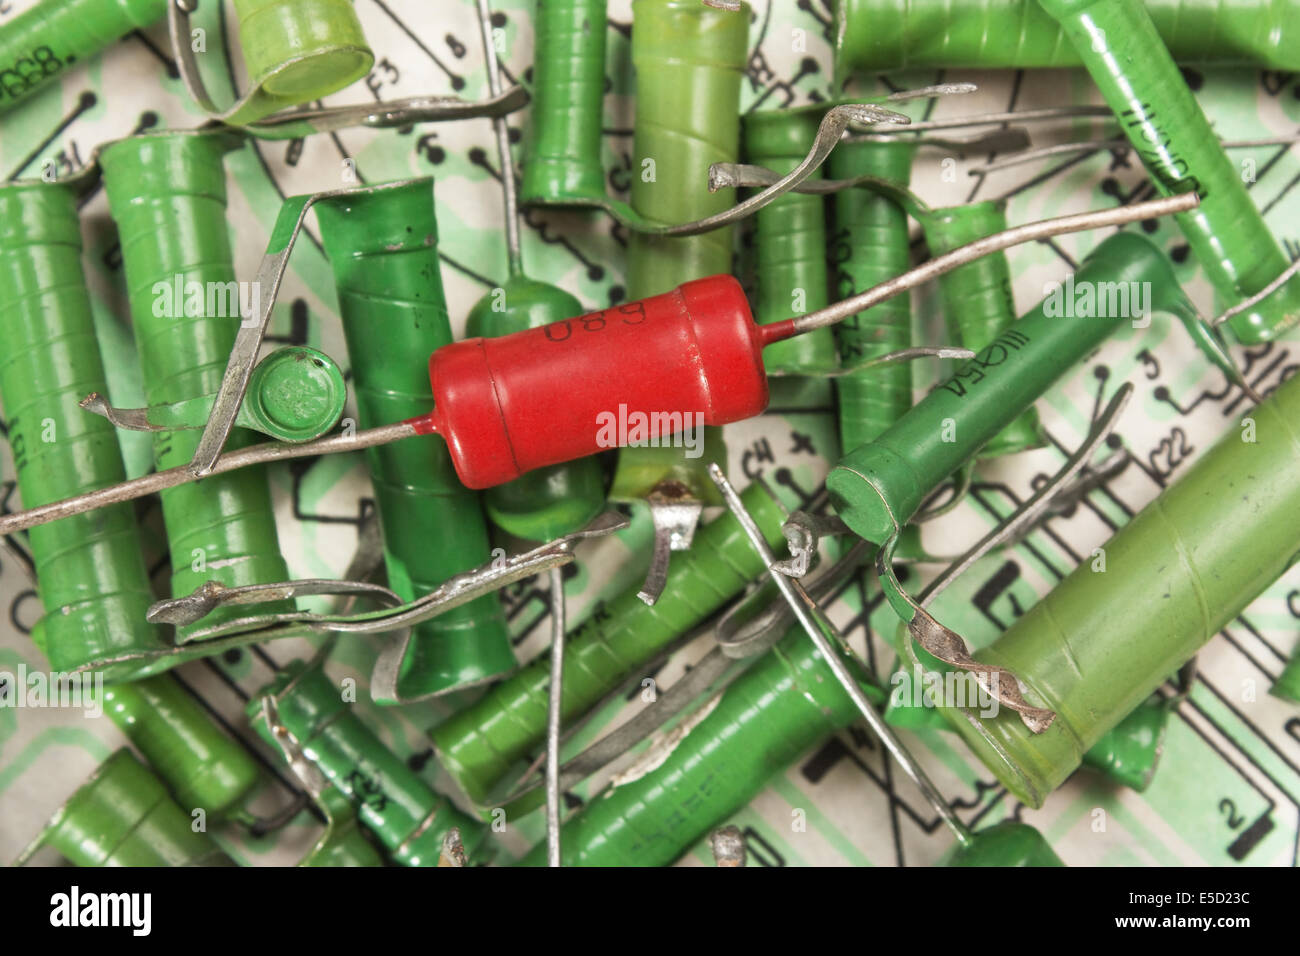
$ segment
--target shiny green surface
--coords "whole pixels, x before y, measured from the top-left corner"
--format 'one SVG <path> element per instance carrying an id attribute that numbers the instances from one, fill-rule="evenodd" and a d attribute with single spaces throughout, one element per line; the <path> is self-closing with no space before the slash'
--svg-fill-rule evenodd
<path id="1" fill-rule="evenodd" d="M 1270 689 L 1270 693 L 1274 696 L 1292 703 L 1300 704 L 1300 649 L 1294 654 Z"/>
<path id="2" fill-rule="evenodd" d="M 987 68 L 1077 66 L 1081 59 L 1056 22 L 1031 0 L 834 0 L 835 73 L 840 81 L 856 70 L 866 73 L 925 67 L 982 67 Z M 1230 5 L 1214 0 L 1145 0 L 1160 36 L 1178 63 L 1252 66 L 1283 71 L 1300 70 L 1300 9 L 1290 0 L 1237 0 Z"/>
<path id="3" fill-rule="evenodd" d="M 338 424 L 348 395 L 342 371 L 330 357 L 308 347 L 290 346 L 274 350 L 254 368 L 241 412 L 247 414 L 258 430 L 281 441 L 304 442 L 323 435 Z"/>
<path id="4" fill-rule="evenodd" d="M 108 391 L 81 264 L 81 233 L 73 190 L 56 184 L 35 183 L 0 187 L 0 325 L 5 343 L 0 355 L 0 393 L 23 507 L 30 508 L 122 482 L 126 477 L 114 427 L 105 419 L 85 412 L 75 403 L 91 391 Z M 123 504 L 33 527 L 28 535 L 45 615 L 35 636 L 55 671 L 69 671 L 106 656 L 161 648 L 161 631 L 144 620 L 152 598 L 132 505 Z M 161 662 L 150 666 L 120 665 L 103 669 L 106 680 L 132 679 L 168 666 Z"/>
<path id="5" fill-rule="evenodd" d="M 571 723 L 658 653 L 737 595 L 764 567 L 729 511 L 697 531 L 690 550 L 673 555 L 664 591 L 655 605 L 647 606 L 637 595 L 639 584 L 628 589 L 565 638 L 563 720 Z M 494 783 L 544 738 L 550 677 L 550 657 L 543 655 L 497 686 L 477 702 L 450 717 L 430 732 L 441 764 L 476 803 L 482 804 Z M 785 516 L 782 507 L 764 486 L 755 482 L 741 496 L 773 547 L 784 541 L 780 528 Z"/>
<path id="6" fill-rule="evenodd" d="M 1300 458 L 1300 381 L 1292 378 L 1248 415 L 1255 424 L 1255 442 L 1243 441 L 1244 431 L 1234 426 L 1184 474 L 1105 544 L 1105 571 L 1092 571 L 1092 562 L 1083 563 L 976 658 L 1010 669 L 1024 683 L 1029 702 L 1055 710 L 1058 716 L 1046 732 L 1034 736 L 1008 711 L 981 722 L 988 740 L 959 713 L 944 710 L 956 729 L 1014 795 L 1034 808 L 1078 767 L 1083 755 L 1291 565 L 1300 545 L 1300 491 L 1294 479 Z"/>
<path id="7" fill-rule="evenodd" d="M 351 0 L 233 0 L 244 62 L 250 85 L 261 89 L 268 97 L 268 110 L 306 104 L 336 91 L 366 75 L 375 59 L 367 44 Z"/>
<path id="8" fill-rule="evenodd" d="M 538 0 L 533 20 L 534 39 L 532 104 L 520 195 L 522 203 L 534 200 L 559 201 L 572 196 L 604 196 L 605 188 L 601 159 L 602 105 L 605 84 L 606 0 Z"/>
<path id="9" fill-rule="evenodd" d="M 358 427 L 363 429 L 427 414 L 434 404 L 427 369 L 428 355 L 452 339 L 439 266 L 432 180 L 427 178 L 399 188 L 328 199 L 316 204 L 322 239 L 334 273 L 358 410 Z M 406 601 L 428 593 L 453 576 L 486 562 L 491 554 L 485 518 L 477 495 L 459 483 L 444 441 L 428 436 L 416 436 L 366 451 L 383 533 L 389 586 Z M 403 698 L 443 692 L 500 676 L 516 666 L 498 596 L 490 593 L 416 627 L 398 683 Z"/>
<path id="10" fill-rule="evenodd" d="M 1029 825 L 1008 820 L 973 835 L 973 842 L 966 846 L 957 846 L 942 859 L 939 865 L 954 867 L 1060 867 L 1064 864 L 1039 832 Z"/>
<path id="11" fill-rule="evenodd" d="M 304 753 L 335 787 L 352 799 L 360 819 L 374 832 L 395 862 L 408 866 L 436 866 L 445 832 L 453 826 L 459 827 L 466 851 L 472 861 L 486 831 L 482 825 L 459 811 L 447 798 L 437 793 L 421 779 L 366 726 L 343 699 L 343 690 L 318 668 L 309 669 L 300 661 L 294 661 L 278 674 L 276 680 L 250 699 L 247 712 L 258 733 L 276 747 L 262 716 L 262 697 L 283 694 L 276 704 L 280 723 L 296 738 Z"/>
<path id="12" fill-rule="evenodd" d="M 127 288 L 146 397 L 149 405 L 166 405 L 217 392 L 241 321 L 237 295 L 222 302 L 206 294 L 204 314 L 181 314 L 180 302 L 168 302 L 167 292 L 177 284 L 211 291 L 236 288 L 225 216 L 226 192 L 223 157 L 231 144 L 220 137 L 168 134 L 128 138 L 105 149 L 100 157 L 110 208 L 118 228 Z M 161 497 L 172 562 L 172 596 L 188 595 L 210 579 L 229 587 L 288 580 L 290 574 L 280 553 L 265 468 L 252 467 L 166 490 Z M 190 463 L 200 438 L 200 431 L 158 432 L 153 443 L 158 471 Z M 203 627 L 246 614 L 245 609 L 234 607 L 217 610 L 196 624 Z M 234 428 L 225 447 L 235 449 L 253 443 L 254 434 Z M 264 607 L 267 612 L 286 608 L 286 603 Z"/>
<path id="13" fill-rule="evenodd" d="M 96 55 L 133 30 L 147 27 L 165 17 L 168 0 L 45 0 L 7 20 L 0 27 L 0 112 L 6 110 L 40 88 L 42 84 Z"/>
<path id="14" fill-rule="evenodd" d="M 947 329 L 952 343 L 976 351 L 985 347 L 1017 319 L 1008 262 L 1005 252 L 995 252 L 940 276 L 938 282 Z M 1004 202 L 986 201 L 962 206 L 932 210 L 922 223 L 931 255 L 937 256 L 1007 228 Z M 1036 409 L 1030 407 L 987 443 L 979 452 L 980 457 L 988 458 L 1028 450 L 1045 444 Z"/>
<path id="15" fill-rule="evenodd" d="M 1042 0 L 1043 9 L 1057 19 L 1140 157 L 1160 195 L 1168 196 L 1195 190 L 1202 198 L 1199 208 L 1174 216 L 1226 308 L 1267 287 L 1290 263 L 1256 209 L 1237 166 L 1228 158 L 1214 131 L 1165 47 L 1140 0 Z M 1294 277 L 1268 298 L 1229 320 L 1228 325 L 1240 343 L 1253 344 L 1273 339 L 1300 320 L 1300 278 Z"/>
<path id="16" fill-rule="evenodd" d="M 1172 709 L 1168 701 L 1157 696 L 1139 704 L 1131 713 L 1103 735 L 1083 756 L 1083 764 L 1105 774 L 1111 779 L 1138 792 L 1144 791 L 1149 785 L 1157 768 L 1170 713 Z"/>

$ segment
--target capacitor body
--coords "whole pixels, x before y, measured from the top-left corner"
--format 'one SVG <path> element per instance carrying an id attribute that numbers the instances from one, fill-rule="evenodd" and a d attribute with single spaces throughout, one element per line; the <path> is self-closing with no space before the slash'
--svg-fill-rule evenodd
<path id="1" fill-rule="evenodd" d="M 127 288 L 146 397 L 150 405 L 169 405 L 218 391 L 241 320 L 225 215 L 226 195 L 223 157 L 233 143 L 221 136 L 173 133 L 124 139 L 106 148 L 100 157 L 109 204 L 118 228 Z M 173 596 L 188 595 L 210 579 L 229 587 L 287 580 L 290 574 L 280 553 L 265 468 L 251 467 L 171 488 L 160 494 L 171 553 Z M 189 464 L 202 434 L 197 429 L 155 433 L 154 448 L 158 470 Z M 198 623 L 202 628 L 247 613 L 235 607 L 216 610 Z M 235 449 L 254 442 L 255 434 L 235 427 L 225 447 Z M 287 603 L 266 607 L 267 612 L 287 609 Z"/>
<path id="2" fill-rule="evenodd" d="M 568 722 L 578 718 L 679 637 L 717 611 L 763 571 L 763 566 L 735 518 L 728 512 L 697 531 L 690 550 L 673 556 L 663 593 L 652 607 L 638 598 L 636 585 L 616 597 L 565 639 L 562 719 Z M 543 655 L 492 689 L 476 703 L 455 714 L 430 732 L 440 762 L 476 804 L 483 805 L 493 784 L 543 739 L 547 722 L 550 658 Z M 764 485 L 755 482 L 741 496 L 771 545 L 781 542 L 784 511 Z"/>
<path id="3" fill-rule="evenodd" d="M 278 720 L 296 740 L 307 757 L 333 785 L 353 801 L 360 819 L 373 831 L 395 862 L 408 866 L 437 866 L 444 835 L 452 827 L 459 827 L 467 854 L 473 858 L 485 835 L 485 827 L 459 811 L 446 797 L 437 793 L 375 735 L 351 709 L 339 689 L 324 672 L 296 660 L 281 670 L 273 682 L 249 700 L 248 714 L 259 734 L 275 746 L 262 715 L 262 698 L 275 695 Z"/>
<path id="4" fill-rule="evenodd" d="M 1157 191 L 1164 196 L 1196 191 L 1201 199 L 1197 208 L 1174 216 L 1225 307 L 1234 305 L 1263 289 L 1283 272 L 1290 262 L 1253 203 L 1239 169 L 1231 162 L 1158 34 L 1141 0 L 1041 0 L 1043 8 L 1058 20 L 1146 168 Z M 1227 322 L 1241 344 L 1257 344 L 1274 338 L 1300 320 L 1300 278 L 1294 277 L 1272 295 Z"/>
<path id="5" fill-rule="evenodd" d="M 348 86 L 368 72 L 374 61 L 351 0 L 233 0 L 239 27 L 240 43 L 249 83 L 277 101 L 276 108 L 308 103 Z"/>
<path id="6" fill-rule="evenodd" d="M 146 28 L 166 15 L 167 0 L 43 0 L 0 26 L 0 113 L 13 106 L 68 69 L 94 56 L 133 30 Z"/>
<path id="7" fill-rule="evenodd" d="M 606 49 L 606 0 L 538 0 L 534 17 L 533 100 L 530 113 L 530 130 L 524 158 L 520 200 L 525 203 L 532 201 L 559 202 L 574 196 L 603 197 L 605 190 L 602 161 L 602 131 Z"/>
<path id="8" fill-rule="evenodd" d="M 1078 767 L 1084 753 L 1133 710 L 1292 564 L 1300 547 L 1300 491 L 1294 479 L 1300 460 L 1300 379 L 1291 378 L 1248 415 L 1255 422 L 1254 441 L 1246 441 L 1236 426 L 1104 545 L 1105 571 L 1093 571 L 1092 561 L 1081 565 L 976 657 L 1016 673 L 1031 704 L 1051 708 L 1058 716 L 1043 734 L 1031 734 L 1010 710 L 978 721 L 982 734 L 959 711 L 943 710 L 957 731 L 1015 796 L 1035 808 Z"/>
<path id="9" fill-rule="evenodd" d="M 836 0 L 834 7 L 834 53 L 837 85 L 855 71 L 874 73 L 921 68 L 1021 68 L 1078 66 L 1081 59 L 1056 22 L 1031 0 L 897 0 Z M 1247 0 L 1230 5 L 1200 0 L 1146 0 L 1145 4 L 1161 38 L 1177 63 L 1252 67 L 1290 72 L 1300 68 L 1300 12 L 1290 0 Z"/>
<path id="10" fill-rule="evenodd" d="M 0 324 L 6 346 L 0 354 L 0 390 L 23 507 L 34 507 L 119 483 L 126 477 L 115 430 L 108 421 L 80 410 L 77 401 L 91 392 L 108 392 L 81 263 L 81 234 L 74 193 L 69 187 L 41 182 L 0 187 Z M 164 642 L 159 629 L 145 622 L 146 612 L 153 600 L 132 506 L 123 504 L 33 527 L 28 534 L 45 615 L 34 635 L 55 671 L 70 671 L 105 657 L 160 649 Z M 158 661 L 150 665 L 126 664 L 104 668 L 105 680 L 133 679 L 169 665 Z"/>
<path id="11" fill-rule="evenodd" d="M 938 282 L 947 327 L 954 342 L 974 351 L 981 350 L 1017 320 L 1008 260 L 1005 252 L 998 251 L 952 270 L 939 277 Z M 923 219 L 926 240 L 932 255 L 938 256 L 1007 228 L 1004 201 L 986 201 L 933 210 Z M 1031 406 L 988 442 L 979 452 L 980 457 L 989 458 L 1041 447 L 1045 442 L 1036 410 Z"/>
<path id="12" fill-rule="evenodd" d="M 322 238 L 334 272 L 361 428 L 367 428 L 429 413 L 434 401 L 422 364 L 411 357 L 454 349 L 440 273 L 432 179 L 421 179 L 403 187 L 326 199 L 316 205 Z M 491 549 L 480 500 L 458 481 L 446 448 L 437 442 L 414 437 L 366 451 L 383 533 L 389 586 L 407 601 L 429 593 L 448 579 L 488 561 Z M 417 626 L 397 684 L 402 697 L 439 693 L 491 679 L 516 667 L 499 598 L 490 593 Z"/>
<path id="13" fill-rule="evenodd" d="M 462 340 L 434 351 L 429 363 L 435 408 L 430 424 L 444 437 L 461 480 L 470 488 L 488 488 L 539 468 L 639 441 L 660 445 L 680 443 L 683 429 L 736 421 L 756 415 L 767 406 L 768 392 L 761 352 L 763 342 L 738 281 L 729 276 L 714 276 L 684 284 L 670 292 L 498 338 Z M 538 401 L 538 396 L 555 396 L 556 402 Z"/>

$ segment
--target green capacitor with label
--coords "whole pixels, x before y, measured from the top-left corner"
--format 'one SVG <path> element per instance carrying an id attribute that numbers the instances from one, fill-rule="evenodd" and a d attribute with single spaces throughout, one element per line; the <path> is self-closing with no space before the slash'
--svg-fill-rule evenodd
<path id="1" fill-rule="evenodd" d="M 676 555 L 669 569 L 665 589 L 653 607 L 642 602 L 635 585 L 609 602 L 565 639 L 563 718 L 568 723 L 581 716 L 646 662 L 729 601 L 764 570 L 736 521 L 728 512 L 697 531 L 691 550 Z M 475 803 L 482 805 L 493 785 L 518 761 L 543 739 L 547 718 L 550 659 L 543 655 L 497 686 L 476 703 L 455 714 L 430 731 L 440 761 Z M 742 497 L 772 545 L 784 541 L 780 527 L 786 516 L 781 506 L 761 481 L 750 485 Z"/>
<path id="2" fill-rule="evenodd" d="M 427 414 L 434 407 L 426 357 L 452 339 L 439 265 L 433 179 L 424 177 L 401 187 L 326 198 L 315 205 L 325 249 L 334 273 L 361 429 Z M 389 587 L 406 601 L 425 595 L 450 578 L 488 561 L 491 555 L 486 522 L 478 496 L 460 484 L 445 445 L 416 436 L 366 451 L 382 528 Z M 417 627 L 397 685 L 403 698 L 446 692 L 496 678 L 516 666 L 499 597 L 488 593 Z"/>

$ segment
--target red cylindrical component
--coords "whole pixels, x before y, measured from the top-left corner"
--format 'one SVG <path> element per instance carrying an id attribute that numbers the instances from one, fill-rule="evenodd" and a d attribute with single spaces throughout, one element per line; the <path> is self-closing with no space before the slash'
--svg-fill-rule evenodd
<path id="1" fill-rule="evenodd" d="M 461 482 L 474 490 L 495 486 L 537 468 L 579 458 L 623 443 L 669 444 L 673 433 L 702 425 L 719 425 L 758 415 L 768 404 L 768 388 L 761 352 L 765 339 L 736 278 L 722 275 L 687 282 L 671 292 L 497 338 L 471 338 L 439 348 L 430 359 L 430 374 L 436 407 L 428 424 L 445 438 Z"/>

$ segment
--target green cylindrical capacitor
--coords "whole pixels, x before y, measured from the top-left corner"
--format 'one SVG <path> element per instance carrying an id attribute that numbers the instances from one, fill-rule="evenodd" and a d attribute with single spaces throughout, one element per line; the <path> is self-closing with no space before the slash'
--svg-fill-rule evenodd
<path id="1" fill-rule="evenodd" d="M 977 351 L 994 341 L 999 334 L 1016 321 L 1016 313 L 1006 252 L 995 252 L 944 274 L 938 280 L 947 327 L 952 338 L 963 347 Z M 931 255 L 936 256 L 1006 229 L 1005 201 L 985 201 L 967 205 L 932 210 L 922 221 Z M 991 439 L 979 452 L 980 457 L 989 458 L 1041 447 L 1045 442 L 1036 410 L 1032 406 Z"/>
<path id="2" fill-rule="evenodd" d="M 1270 689 L 1270 693 L 1274 696 L 1292 703 L 1300 704 L 1300 649 L 1294 654 Z"/>
<path id="3" fill-rule="evenodd" d="M 240 295 L 234 274 L 225 215 L 226 193 L 223 158 L 233 142 L 220 136 L 168 133 L 133 137 L 111 144 L 100 156 L 109 203 L 118 228 L 130 305 L 148 404 L 167 405 L 218 391 L 240 323 Z M 161 499 L 172 559 L 172 596 L 188 595 L 211 579 L 230 587 L 288 580 L 288 570 L 280 553 L 265 469 L 255 466 L 162 491 Z M 158 470 L 189 464 L 200 439 L 199 430 L 158 432 L 153 442 Z M 192 626 L 177 629 L 182 639 L 193 626 L 206 627 L 247 613 L 234 606 L 219 609 Z M 234 428 L 226 447 L 233 450 L 254 441 L 253 433 Z M 265 608 L 269 612 L 289 606 L 281 604 Z"/>
<path id="4" fill-rule="evenodd" d="M 110 423 L 77 407 L 77 400 L 93 391 L 108 391 L 81 265 L 81 236 L 74 191 L 70 187 L 42 182 L 0 186 L 0 324 L 6 344 L 0 359 L 0 389 L 22 502 L 28 508 L 122 482 L 125 476 L 117 436 Z M 31 528 L 30 541 L 45 616 L 34 635 L 55 671 L 70 671 L 101 658 L 164 647 L 162 634 L 144 618 L 153 599 L 131 504 L 122 504 Z M 164 660 L 148 665 L 118 665 L 104 669 L 105 680 L 133 679 L 169 666 Z"/>
<path id="5" fill-rule="evenodd" d="M 305 754 L 334 786 L 351 798 L 362 821 L 376 834 L 395 862 L 409 866 L 437 866 L 444 834 L 450 827 L 459 827 L 464 845 L 471 859 L 482 842 L 487 828 L 459 811 L 447 798 L 433 791 L 352 712 L 341 691 L 319 668 L 308 668 L 303 661 L 293 661 L 280 672 L 274 681 L 251 699 L 246 710 L 258 733 L 277 747 L 262 715 L 262 697 L 275 696 L 279 721 L 297 740 Z"/>
<path id="6" fill-rule="evenodd" d="M 604 196 L 604 173 L 601 159 L 606 37 L 606 0 L 538 0 L 533 23 L 535 35 L 531 122 L 523 166 L 521 201 L 560 201 L 573 196 Z"/>
<path id="7" fill-rule="evenodd" d="M 1039 831 L 1029 825 L 1008 820 L 975 834 L 972 844 L 955 846 L 938 864 L 949 867 L 1059 867 L 1064 865 Z"/>
<path id="8" fill-rule="evenodd" d="M 928 494 L 1024 410 L 1060 376 L 1099 345 L 1119 323 L 1136 317 L 1128 306 L 1096 310 L 1115 314 L 1072 319 L 1053 314 L 1062 303 L 1060 294 L 1050 296 L 1014 324 L 875 440 L 847 454 L 826 479 L 834 509 L 856 534 L 880 544 L 914 516 Z M 1151 289 L 1151 309 L 1168 309 L 1175 298 L 1180 309 L 1182 296 L 1166 257 L 1149 241 L 1135 234 L 1119 233 L 1102 242 L 1086 259 L 1074 279 L 1074 285 L 1108 283 L 1139 296 L 1142 289 Z"/>
<path id="9" fill-rule="evenodd" d="M 713 8 L 694 0 L 633 0 L 632 58 L 636 74 L 636 110 L 634 128 L 631 206 L 648 220 L 666 224 L 689 222 L 725 211 L 735 203 L 734 189 L 708 191 L 708 170 L 712 163 L 738 161 L 740 124 L 739 107 L 740 86 L 748 53 L 749 5 L 742 3 L 738 12 Z M 668 292 L 685 281 L 732 271 L 732 228 L 723 228 L 697 236 L 673 238 L 633 233 L 630 238 L 627 283 L 630 300 Z M 649 471 L 683 482 L 697 498 L 717 502 L 717 492 L 707 474 L 707 464 L 714 460 L 725 462 L 725 456 L 688 459 L 680 449 L 666 456 L 663 449 L 622 448 L 611 498 L 634 498 Z M 721 432 L 706 426 L 703 442 L 723 448 Z"/>
<path id="10" fill-rule="evenodd" d="M 328 95 L 350 84 L 367 73 L 374 62 L 374 56 L 366 43 L 352 0 L 234 0 L 235 13 L 239 23 L 239 37 L 249 83 L 287 106 L 304 104 Z"/>
<path id="11" fill-rule="evenodd" d="M 586 525 L 605 506 L 604 475 L 599 460 L 595 456 L 531 471 L 510 482 L 488 489 L 483 496 L 488 515 L 498 527 L 524 540 L 545 541 L 564 536 Z M 583 308 L 577 298 L 559 288 L 519 273 L 511 275 L 501 288 L 490 291 L 471 308 L 466 321 L 467 337 L 495 337 L 583 314 Z"/>
<path id="12" fill-rule="evenodd" d="M 1196 209 L 1174 216 L 1192 249 L 1225 305 L 1232 306 L 1262 290 L 1283 272 L 1290 262 L 1251 200 L 1239 171 L 1229 158 L 1160 38 L 1141 0 L 1040 0 L 1044 9 L 1059 22 L 1143 162 L 1159 194 L 1167 196 L 1196 190 L 1202 200 Z M 1294 277 L 1266 299 L 1232 318 L 1228 323 L 1241 344 L 1255 344 L 1272 339 L 1300 320 L 1300 278 Z"/>
<path id="13" fill-rule="evenodd" d="M 259 771 L 251 754 L 217 725 L 198 702 L 167 674 L 128 684 L 104 688 L 104 711 L 146 757 L 154 771 L 165 780 L 177 803 L 187 812 L 200 808 L 211 816 L 223 816 L 236 807 L 257 781 Z"/>
<path id="14" fill-rule="evenodd" d="M 315 204 L 322 237 L 335 277 L 361 429 L 427 414 L 434 407 L 426 357 L 453 340 L 440 274 L 432 178 L 425 178 L 397 188 L 329 198 Z M 444 444 L 416 437 L 366 451 L 383 532 L 389 587 L 406 601 L 429 593 L 451 577 L 489 561 L 491 548 L 479 498 L 459 482 Z M 492 679 L 516 666 L 499 597 L 490 593 L 418 626 L 398 682 L 402 698 L 439 693 Z"/>
<path id="15" fill-rule="evenodd" d="M 639 599 L 636 586 L 626 590 L 565 639 L 563 717 L 566 723 L 579 717 L 675 639 L 719 609 L 764 569 L 737 522 L 729 512 L 697 531 L 691 550 L 674 556 L 663 593 L 652 607 Z M 497 686 L 475 704 L 454 715 L 430 732 L 442 765 L 476 803 L 482 804 L 494 784 L 544 736 L 547 721 L 550 659 L 543 655 Z M 763 483 L 753 483 L 741 497 L 772 544 L 783 541 L 780 527 L 786 514 Z"/>
<path id="16" fill-rule="evenodd" d="M 1082 757 L 1083 764 L 1105 774 L 1109 778 L 1138 792 L 1146 790 L 1154 776 L 1162 749 L 1171 706 L 1171 702 L 1157 695 L 1138 705 L 1135 709 L 1101 737 Z"/>
<path id="17" fill-rule="evenodd" d="M 760 324 L 767 324 L 823 308 L 829 304 L 824 200 L 821 196 L 791 192 L 761 209 L 756 216 L 756 292 L 754 319 Z M 804 160 L 814 141 L 823 111 L 805 109 L 749 112 L 743 122 L 744 152 L 748 163 L 768 168 L 785 176 Z M 764 363 L 769 371 L 823 370 L 836 364 L 834 333 L 827 327 L 770 346 L 764 352 Z M 820 168 L 809 179 L 823 178 Z"/>
<path id="18" fill-rule="evenodd" d="M 1035 808 L 1078 767 L 1084 754 L 1289 567 L 1300 549 L 1300 486 L 1293 480 L 1300 463 L 1300 379 L 1291 379 L 1248 415 L 1254 431 L 1248 437 L 1235 427 L 1104 545 L 1106 571 L 1094 571 L 1090 563 L 1081 565 L 992 644 L 975 654 L 976 659 L 1013 670 L 1032 704 L 1051 708 L 1058 716 L 1044 733 L 1034 734 L 1009 710 L 973 723 L 962 713 L 945 708 L 945 716 L 1015 796 Z"/>
<path id="19" fill-rule="evenodd" d="M 1060 25 L 1030 0 L 836 0 L 834 12 L 834 53 L 837 86 L 855 71 L 875 73 L 924 68 L 1023 68 L 1077 66 L 1082 60 L 1063 34 Z M 1288 72 L 1300 69 L 1300 11 L 1291 0 L 1240 0 L 1230 6 L 1202 0 L 1145 0 L 1159 35 L 1177 63 L 1251 66 Z"/>
<path id="20" fill-rule="evenodd" d="M 190 815 L 176 805 L 160 781 L 125 747 L 109 757 L 57 813 L 27 853 L 39 845 L 52 846 L 77 866 L 232 866 L 236 865 L 204 830 L 194 830 Z"/>
<path id="21" fill-rule="evenodd" d="M 97 54 L 133 30 L 146 28 L 166 15 L 167 0 L 43 0 L 0 26 L 0 112 L 8 109 L 69 68 Z"/>

